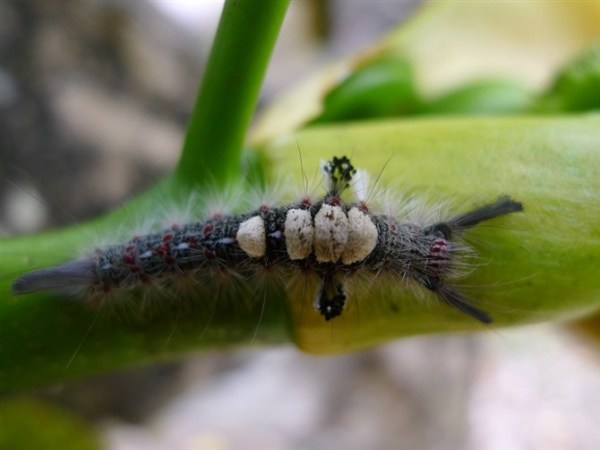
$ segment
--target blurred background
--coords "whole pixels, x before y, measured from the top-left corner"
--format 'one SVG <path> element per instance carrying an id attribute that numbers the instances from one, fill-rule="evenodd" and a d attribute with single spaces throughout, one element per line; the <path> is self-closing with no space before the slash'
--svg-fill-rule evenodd
<path id="1" fill-rule="evenodd" d="M 275 348 L 246 348 L 193 355 L 185 360 L 105 375 L 41 389 L 27 394 L 64 410 L 92 425 L 100 434 L 105 449 L 405 449 L 550 450 L 557 449 L 592 450 L 600 448 L 600 363 L 598 351 L 553 324 L 470 335 L 432 336 L 401 340 L 372 350 L 332 357 L 312 357 L 289 345 Z M 2 236 L 23 234 L 83 221 L 111 209 L 155 182 L 176 164 L 186 123 L 222 6 L 221 1 L 0 0 L 0 224 Z M 262 94 L 261 105 L 324 64 L 364 47 L 420 8 L 417 1 L 292 0 Z M 62 448 L 58 441 L 45 448 Z"/>

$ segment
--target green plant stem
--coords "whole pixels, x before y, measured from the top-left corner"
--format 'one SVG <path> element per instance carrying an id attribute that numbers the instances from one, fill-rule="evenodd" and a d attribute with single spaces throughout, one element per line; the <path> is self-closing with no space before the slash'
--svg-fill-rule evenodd
<path id="1" fill-rule="evenodd" d="M 257 102 L 267 65 L 288 5 L 289 0 L 228 0 L 225 5 L 190 121 L 176 175 L 182 181 L 188 184 L 204 184 L 208 181 L 223 186 L 234 179 L 239 173 L 239 162 L 247 129 Z"/>
<path id="2" fill-rule="evenodd" d="M 280 305 L 237 305 L 236 311 L 206 301 L 202 308 L 173 315 L 168 310 L 149 319 L 115 317 L 105 311 L 95 312 L 81 302 L 71 302 L 57 295 L 46 293 L 17 297 L 10 295 L 12 277 L 38 267 L 51 266 L 64 262 L 65 249 L 78 249 L 86 247 L 86 236 L 99 234 L 109 236 L 130 217 L 144 217 L 156 207 L 157 198 L 171 197 L 180 198 L 181 191 L 203 183 L 223 186 L 240 174 L 239 161 L 247 128 L 256 104 L 265 70 L 286 10 L 289 0 L 227 0 L 206 70 L 189 124 L 181 158 L 176 171 L 153 189 L 116 211 L 93 222 L 41 235 L 0 241 L 0 384 L 0 391 L 61 381 L 71 378 L 163 358 L 172 358 L 175 354 L 203 347 L 231 345 L 235 342 L 286 341 L 285 324 Z M 260 333 L 256 328 L 260 321 Z M 248 319 L 253 316 L 252 325 Z"/>

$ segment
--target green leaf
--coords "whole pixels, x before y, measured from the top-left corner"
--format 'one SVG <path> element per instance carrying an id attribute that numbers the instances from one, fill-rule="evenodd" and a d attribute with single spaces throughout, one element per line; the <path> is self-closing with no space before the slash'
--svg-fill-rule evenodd
<path id="1" fill-rule="evenodd" d="M 348 79 L 356 71 L 361 71 L 365 61 L 372 62 L 391 58 L 409 63 L 419 99 L 433 100 L 459 90 L 452 102 L 440 105 L 447 112 L 465 111 L 465 106 L 507 111 L 526 101 L 527 92 L 542 92 L 565 63 L 598 39 L 600 24 L 600 0 L 569 2 L 560 1 L 542 2 L 522 1 L 518 2 L 476 0 L 472 1 L 431 1 L 423 5 L 412 18 L 380 41 L 372 44 L 363 51 L 331 64 L 287 91 L 272 103 L 256 120 L 249 140 L 251 144 L 266 143 L 301 128 L 324 111 L 327 95 L 343 80 Z M 512 80 L 513 86 L 500 86 L 483 89 L 477 86 L 478 80 L 500 80 Z M 393 85 L 393 80 L 388 80 L 385 84 Z M 500 95 L 510 95 L 504 100 Z"/>
<path id="2" fill-rule="evenodd" d="M 266 150 L 278 164 L 275 169 L 279 173 L 299 174 L 296 148 L 301 148 L 303 167 L 311 175 L 320 160 L 343 154 L 351 155 L 354 165 L 367 168 L 372 174 L 380 174 L 378 187 L 397 199 L 404 195 L 425 199 L 432 205 L 450 202 L 452 212 L 457 213 L 508 195 L 524 204 L 524 212 L 497 219 L 468 232 L 464 238 L 472 244 L 480 258 L 479 263 L 459 284 L 465 293 L 494 317 L 494 326 L 505 326 L 552 320 L 564 320 L 585 315 L 600 308 L 600 207 L 597 199 L 600 188 L 600 117 L 577 116 L 552 118 L 515 117 L 480 119 L 433 119 L 380 121 L 310 129 L 302 132 L 289 141 L 270 146 Z M 347 309 L 339 319 L 327 323 L 310 306 L 315 291 L 308 288 L 305 296 L 295 294 L 289 299 L 295 340 L 305 350 L 318 353 L 340 352 L 362 348 L 400 337 L 424 333 L 490 329 L 468 317 L 457 313 L 430 296 L 427 303 L 408 286 L 382 278 L 372 281 L 367 290 L 349 298 Z"/>
<path id="3" fill-rule="evenodd" d="M 572 62 L 562 69 L 546 94 L 542 96 L 533 108 L 535 112 L 550 113 L 556 113 L 566 111 L 588 111 L 593 110 L 600 111 L 600 41 L 598 41 Z"/>
<path id="4" fill-rule="evenodd" d="M 507 80 L 480 80 L 460 87 L 439 97 L 424 103 L 419 112 L 424 114 L 453 115 L 457 114 L 466 115 L 481 115 L 518 113 L 527 109 L 530 105 L 533 99 L 532 93 L 519 83 Z"/>
<path id="5" fill-rule="evenodd" d="M 325 95 L 323 102 L 323 112 L 310 123 L 320 123 L 409 114 L 417 109 L 418 101 L 413 74 L 409 62 L 390 57 L 375 60 L 360 67 Z"/>

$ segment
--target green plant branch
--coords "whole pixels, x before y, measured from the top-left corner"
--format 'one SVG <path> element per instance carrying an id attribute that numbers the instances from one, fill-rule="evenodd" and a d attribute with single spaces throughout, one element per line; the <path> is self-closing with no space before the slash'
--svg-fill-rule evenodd
<path id="1" fill-rule="evenodd" d="M 240 174 L 240 157 L 247 128 L 258 98 L 263 77 L 289 0 L 263 0 L 259 5 L 251 0 L 227 0 L 206 70 L 189 124 L 181 159 L 175 172 L 152 189 L 113 213 L 86 224 L 40 235 L 0 241 L 0 391 L 42 384 L 174 356 L 179 353 L 202 347 L 233 345 L 237 342 L 279 342 L 287 337 L 281 305 L 246 305 L 216 304 L 207 298 L 202 308 L 172 314 L 168 306 L 151 317 L 116 316 L 102 308 L 96 311 L 83 304 L 56 295 L 42 293 L 20 297 L 11 296 L 10 284 L 14 277 L 34 268 L 64 263 L 67 251 L 89 246 L 88 237 L 96 235 L 111 235 L 132 217 L 147 217 L 155 209 L 158 199 L 179 200 L 182 190 L 188 192 L 199 184 L 225 185 Z M 255 330 L 260 321 L 261 330 Z"/>
<path id="2" fill-rule="evenodd" d="M 220 22 L 192 114 L 186 135 L 182 154 L 175 175 L 183 182 L 194 185 L 216 184 L 222 187 L 239 176 L 240 158 L 248 126 L 252 117 L 259 95 L 266 68 L 288 5 L 289 0 L 263 0 L 259 2 L 244 0 L 229 0 L 225 4 Z"/>

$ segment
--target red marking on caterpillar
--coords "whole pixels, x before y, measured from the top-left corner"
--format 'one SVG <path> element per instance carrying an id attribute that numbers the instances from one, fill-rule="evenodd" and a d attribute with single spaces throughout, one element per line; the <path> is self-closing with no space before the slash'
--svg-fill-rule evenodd
<path id="1" fill-rule="evenodd" d="M 215 214 L 209 219 L 173 226 L 161 232 L 133 236 L 131 240 L 98 249 L 90 256 L 55 267 L 41 269 L 25 274 L 13 284 L 13 292 L 18 295 L 45 290 L 78 287 L 93 298 L 101 293 L 153 289 L 161 282 L 174 284 L 183 277 L 197 281 L 198 288 L 210 289 L 217 278 L 232 276 L 242 280 L 252 279 L 258 271 L 275 272 L 281 270 L 284 278 L 294 272 L 314 274 L 321 281 L 315 293 L 315 308 L 327 321 L 341 315 L 348 301 L 347 284 L 348 277 L 366 273 L 373 275 L 390 274 L 400 282 L 409 279 L 435 293 L 440 300 L 451 307 L 484 323 L 493 321 L 487 313 L 477 308 L 451 284 L 457 270 L 464 262 L 465 245 L 459 240 L 462 233 L 484 221 L 523 210 L 522 205 L 506 196 L 486 205 L 447 219 L 424 225 L 408 222 L 402 217 L 370 211 L 365 202 L 366 174 L 357 173 L 347 157 L 335 158 L 321 166 L 328 186 L 325 195 L 316 202 L 307 198 L 282 206 L 269 206 L 266 202 L 253 211 L 237 214 Z M 356 202 L 346 202 L 341 195 L 352 186 L 357 196 Z"/>
<path id="2" fill-rule="evenodd" d="M 427 263 L 429 268 L 430 268 L 436 273 L 441 277 L 447 265 L 450 251 L 449 244 L 447 240 L 443 238 L 435 239 L 431 245 Z"/>

